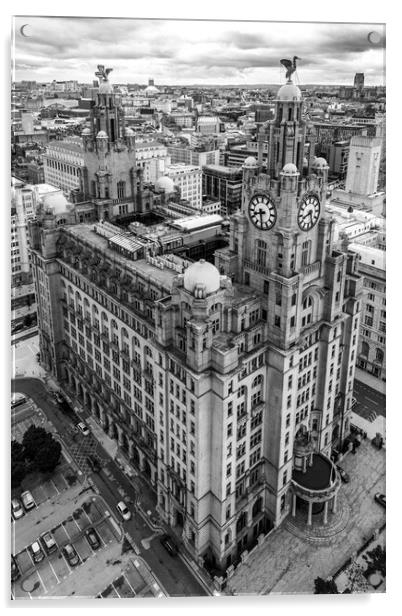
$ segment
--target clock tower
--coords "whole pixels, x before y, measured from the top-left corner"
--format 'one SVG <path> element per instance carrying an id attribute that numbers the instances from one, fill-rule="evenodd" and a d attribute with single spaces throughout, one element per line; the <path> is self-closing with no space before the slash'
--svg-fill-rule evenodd
<path id="1" fill-rule="evenodd" d="M 329 457 L 333 448 L 340 447 L 349 430 L 358 321 L 359 317 L 361 285 L 356 274 L 356 263 L 348 256 L 332 249 L 334 222 L 325 213 L 328 167 L 326 159 L 309 157 L 309 163 L 305 163 L 306 124 L 303 118 L 303 102 L 300 88 L 292 82 L 290 73 L 287 83 L 279 89 L 275 103 L 275 119 L 268 124 L 268 151 L 266 169 L 253 157 L 246 158 L 243 167 L 242 207 L 232 216 L 229 248 L 215 251 L 215 263 L 219 270 L 252 295 L 258 293 L 261 297 L 261 313 L 265 323 L 266 363 L 267 367 L 264 447 L 266 463 L 265 473 L 269 487 L 267 496 L 269 515 L 278 523 L 289 511 L 286 504 L 294 472 L 301 467 L 306 469 L 307 451 L 311 457 L 313 451 Z"/>

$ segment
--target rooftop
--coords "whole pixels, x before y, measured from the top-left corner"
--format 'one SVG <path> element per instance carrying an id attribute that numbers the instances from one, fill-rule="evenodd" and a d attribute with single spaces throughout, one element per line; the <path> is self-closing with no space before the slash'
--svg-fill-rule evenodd
<path id="1" fill-rule="evenodd" d="M 292 478 L 296 483 L 305 488 L 311 490 L 323 490 L 329 487 L 332 481 L 333 468 L 334 468 L 330 460 L 321 454 L 313 454 L 313 462 L 312 466 L 307 465 L 307 469 L 305 473 L 300 470 L 293 469 Z"/>

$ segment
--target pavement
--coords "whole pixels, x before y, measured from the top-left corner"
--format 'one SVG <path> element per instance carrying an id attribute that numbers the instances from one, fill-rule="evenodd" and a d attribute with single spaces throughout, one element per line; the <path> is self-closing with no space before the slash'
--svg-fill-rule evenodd
<path id="1" fill-rule="evenodd" d="M 77 460 L 84 474 L 89 475 L 96 489 L 113 511 L 120 500 L 126 499 L 133 513 L 132 519 L 127 522 L 120 521 L 124 530 L 152 572 L 159 580 L 169 596 L 205 596 L 211 593 L 208 587 L 189 564 L 185 554 L 173 558 L 160 543 L 151 520 L 156 518 L 154 494 L 146 483 L 139 475 L 131 480 L 124 474 L 114 460 L 110 459 L 107 451 L 98 442 L 97 453 L 107 462 L 101 472 L 94 474 L 89 473 L 84 461 L 84 456 Z M 16 391 L 29 395 L 54 425 L 58 433 L 67 445 L 70 453 L 75 451 L 69 446 L 73 425 L 69 417 L 64 414 L 41 380 L 34 378 L 19 378 L 12 381 L 12 391 Z M 91 438 L 77 434 L 77 443 L 89 443 Z M 135 504 L 141 504 L 142 512 L 138 508 Z M 159 534 L 166 532 L 162 526 Z"/>
<path id="2" fill-rule="evenodd" d="M 319 576 L 325 578 L 333 575 L 353 553 L 358 550 L 373 533 L 385 523 L 385 510 L 373 500 L 376 492 L 385 493 L 385 451 L 376 449 L 366 438 L 362 442 L 355 455 L 349 454 L 342 460 L 342 467 L 350 476 L 350 483 L 341 485 L 340 498 L 344 500 L 346 506 L 342 508 L 342 515 L 348 516 L 340 526 L 334 525 L 334 533 L 325 540 L 315 541 L 313 534 L 306 531 L 304 539 L 287 529 L 285 523 L 271 533 L 261 546 L 257 546 L 249 556 L 247 562 L 239 564 L 228 581 L 226 592 L 232 594 L 312 594 L 314 590 L 314 579 Z"/>

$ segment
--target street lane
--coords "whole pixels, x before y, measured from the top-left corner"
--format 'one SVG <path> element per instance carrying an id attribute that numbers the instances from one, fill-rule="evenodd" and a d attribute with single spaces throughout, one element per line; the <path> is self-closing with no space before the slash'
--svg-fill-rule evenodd
<path id="1" fill-rule="evenodd" d="M 354 396 L 356 399 L 356 403 L 353 409 L 354 412 L 367 419 L 375 412 L 377 415 L 386 416 L 386 396 L 360 381 L 356 380 L 354 382 Z"/>

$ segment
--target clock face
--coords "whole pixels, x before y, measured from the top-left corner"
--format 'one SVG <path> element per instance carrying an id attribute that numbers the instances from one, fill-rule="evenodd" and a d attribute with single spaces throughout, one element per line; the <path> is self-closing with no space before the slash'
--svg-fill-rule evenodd
<path id="1" fill-rule="evenodd" d="M 303 197 L 298 213 L 297 220 L 299 226 L 302 231 L 308 231 L 312 229 L 317 222 L 319 218 L 320 214 L 320 202 L 317 196 L 310 194 Z"/>
<path id="2" fill-rule="evenodd" d="M 249 203 L 248 211 L 251 222 L 259 229 L 264 230 L 269 230 L 274 226 L 277 216 L 276 207 L 270 197 L 264 194 L 258 194 L 253 196 Z"/>

